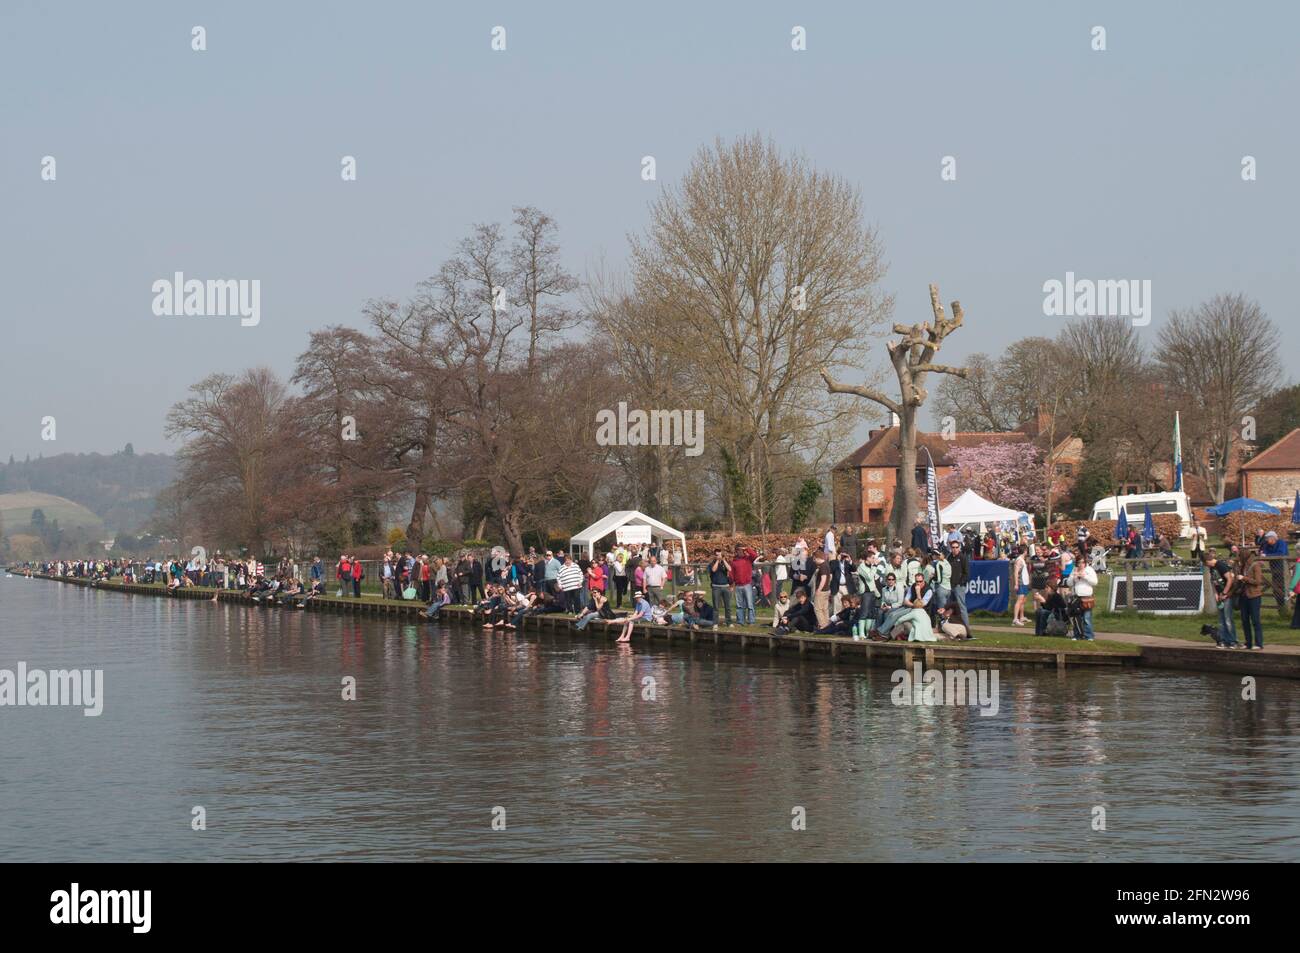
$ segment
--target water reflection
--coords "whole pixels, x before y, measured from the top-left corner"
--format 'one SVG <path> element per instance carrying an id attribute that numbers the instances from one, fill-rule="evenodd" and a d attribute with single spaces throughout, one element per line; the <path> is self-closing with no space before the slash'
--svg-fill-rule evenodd
<path id="1" fill-rule="evenodd" d="M 39 582 L 2 580 L 0 665 L 104 667 L 106 712 L 96 720 L 63 710 L 0 709 L 0 733 L 9 766 L 0 778 L 1 846 L 9 859 L 671 859 L 726 860 L 1292 859 L 1300 842 L 1300 747 L 1294 742 L 1300 686 L 1281 680 L 1260 680 L 1257 701 L 1245 702 L 1236 677 L 1132 672 L 1002 672 L 998 716 L 981 718 L 976 707 L 893 706 L 889 673 L 750 654 L 715 656 L 709 646 L 647 649 L 552 635 L 536 636 L 103 593 Z M 189 829 L 192 806 L 205 806 L 208 831 Z M 1090 829 L 1095 805 L 1107 808 L 1107 832 Z M 492 808 L 506 810 L 507 830 L 491 830 Z M 342 700 L 344 677 L 356 678 L 356 701 Z M 806 810 L 807 830 L 790 829 L 795 807 Z"/>

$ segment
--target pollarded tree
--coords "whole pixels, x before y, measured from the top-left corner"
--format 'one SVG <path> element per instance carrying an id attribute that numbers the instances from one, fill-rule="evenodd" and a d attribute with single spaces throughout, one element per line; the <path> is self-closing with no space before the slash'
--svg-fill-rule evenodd
<path id="1" fill-rule="evenodd" d="M 824 367 L 821 372 L 829 394 L 852 394 L 874 402 L 895 414 L 898 419 L 898 447 L 900 458 L 889 533 L 896 538 L 905 538 L 910 532 L 918 509 L 916 436 L 916 418 L 928 395 L 924 382 L 930 373 L 967 377 L 967 369 L 934 363 L 934 359 L 947 336 L 962 325 L 964 317 L 960 302 L 951 302 L 952 318 L 946 317 L 936 284 L 929 285 L 933 321 L 914 325 L 894 324 L 892 330 L 901 337 L 885 345 L 899 385 L 899 399 L 895 400 L 876 388 L 837 382 Z"/>

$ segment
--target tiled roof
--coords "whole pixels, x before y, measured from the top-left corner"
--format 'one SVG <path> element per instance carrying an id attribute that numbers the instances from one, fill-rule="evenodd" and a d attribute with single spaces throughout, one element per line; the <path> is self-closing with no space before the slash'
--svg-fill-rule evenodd
<path id="1" fill-rule="evenodd" d="M 1243 465 L 1242 469 L 1250 471 L 1267 470 L 1300 470 L 1300 428 L 1297 428 Z"/>
<path id="2" fill-rule="evenodd" d="M 971 447 L 994 443 L 1027 443 L 1032 440 L 1028 434 L 1021 432 L 957 432 L 952 439 L 945 439 L 940 433 L 917 432 L 918 465 L 923 465 L 928 461 L 921 448 L 928 448 L 936 466 L 954 466 L 956 462 L 949 458 L 948 451 L 955 447 Z M 873 431 L 869 440 L 841 462 L 835 469 L 867 467 L 897 468 L 900 461 L 898 446 L 898 427 Z"/>

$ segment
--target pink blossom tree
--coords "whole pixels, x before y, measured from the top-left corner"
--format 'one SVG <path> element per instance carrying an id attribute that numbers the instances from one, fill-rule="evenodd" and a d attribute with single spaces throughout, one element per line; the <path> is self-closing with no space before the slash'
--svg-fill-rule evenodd
<path id="1" fill-rule="evenodd" d="M 1032 513 L 1040 508 L 1046 492 L 1046 472 L 1043 449 L 1033 444 L 997 441 L 974 446 L 954 448 L 947 454 L 957 467 L 942 479 L 940 490 L 942 499 L 949 501 L 968 489 L 1001 506 Z"/>

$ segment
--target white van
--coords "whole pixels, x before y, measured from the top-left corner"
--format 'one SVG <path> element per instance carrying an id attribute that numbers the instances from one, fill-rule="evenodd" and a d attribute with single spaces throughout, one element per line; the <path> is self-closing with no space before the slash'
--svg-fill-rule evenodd
<path id="1" fill-rule="evenodd" d="M 1192 536 L 1191 514 L 1187 495 L 1181 492 L 1165 492 L 1163 493 L 1133 494 L 1109 497 L 1095 502 L 1092 514 L 1093 520 L 1117 520 L 1121 505 L 1126 514 L 1129 525 L 1141 531 L 1148 507 L 1153 516 L 1164 514 L 1177 514 L 1181 521 L 1180 537 L 1186 539 Z"/>

